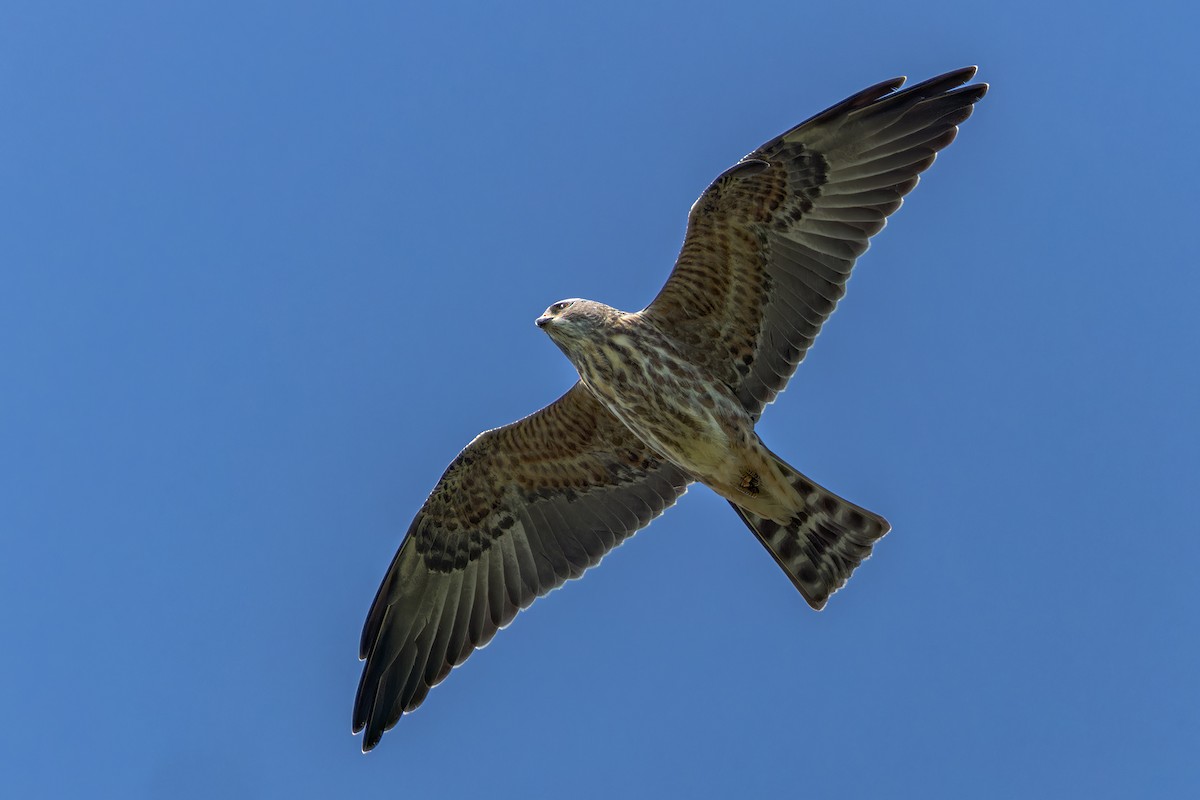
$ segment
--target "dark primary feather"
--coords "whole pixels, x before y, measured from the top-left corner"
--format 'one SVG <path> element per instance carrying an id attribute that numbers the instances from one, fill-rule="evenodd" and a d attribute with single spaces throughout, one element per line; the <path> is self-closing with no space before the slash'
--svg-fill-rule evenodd
<path id="1" fill-rule="evenodd" d="M 359 656 L 366 660 L 354 707 L 353 731 L 365 730 L 363 750 L 370 750 L 402 714 L 417 707 L 430 689 L 537 598 L 598 563 L 605 554 L 674 503 L 691 482 L 679 469 L 655 456 L 578 383 L 558 401 L 525 419 L 478 436 L 451 464 L 413 522 L 376 595 L 362 633 Z"/>
<path id="2" fill-rule="evenodd" d="M 642 314 L 687 347 L 696 360 L 733 387 L 747 410 L 756 416 L 781 392 L 842 295 L 856 259 L 918 181 L 918 174 L 932 164 L 937 152 L 952 142 L 960 125 L 987 90 L 986 83 L 962 87 L 976 72 L 970 66 L 897 91 L 904 79 L 886 81 L 862 91 L 766 143 L 717 179 L 693 205 L 678 263 L 661 292 Z"/>

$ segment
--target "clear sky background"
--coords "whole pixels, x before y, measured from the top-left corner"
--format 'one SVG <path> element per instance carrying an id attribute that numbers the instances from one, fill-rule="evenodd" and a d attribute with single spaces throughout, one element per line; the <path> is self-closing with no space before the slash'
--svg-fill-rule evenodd
<path id="1" fill-rule="evenodd" d="M 1196 797 L 1200 786 L 1200 513 L 1200 325 L 1197 321 L 1197 17 L 1184 3 L 495 3 L 37 2 L 8 2 L 0 18 L 0 787 L 4 797 L 922 797 Z M 689 205 L 713 177 L 761 142 L 858 89 L 901 73 L 920 79 L 973 62 L 993 90 L 857 267 L 847 297 L 760 430 L 775 451 L 828 487 L 890 519 L 894 530 L 822 614 L 813 613 L 723 501 L 700 487 L 584 578 L 534 605 L 363 757 L 350 729 L 359 626 L 407 523 L 450 460 L 475 434 L 539 409 L 573 382 L 572 368 L 532 321 L 552 300 L 583 295 L 635 310 L 651 299 L 673 265 Z"/>

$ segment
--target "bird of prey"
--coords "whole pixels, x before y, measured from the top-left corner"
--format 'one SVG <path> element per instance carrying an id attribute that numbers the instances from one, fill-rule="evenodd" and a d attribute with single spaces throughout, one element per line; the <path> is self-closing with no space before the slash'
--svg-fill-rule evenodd
<path id="1" fill-rule="evenodd" d="M 890 527 L 883 518 L 845 500 L 796 471 L 768 449 L 755 432 L 756 421 L 785 385 L 840 299 L 856 259 L 958 130 L 988 89 L 986 84 L 965 85 L 976 71 L 969 66 L 901 90 L 903 77 L 865 89 L 766 143 L 717 178 L 692 205 L 680 256 L 663 289 L 645 309 L 631 314 L 582 298 L 557 302 L 535 321 L 576 367 L 580 379 L 564 396 L 527 418 L 481 434 L 454 459 L 415 517 L 377 592 L 362 633 L 359 657 L 366 660 L 353 709 L 353 732 L 364 731 L 363 751 L 372 749 L 401 716 L 420 705 L 429 690 L 536 599 L 582 573 L 675 502 L 692 482 L 704 483 L 726 499 L 812 607 L 820 610 Z"/>

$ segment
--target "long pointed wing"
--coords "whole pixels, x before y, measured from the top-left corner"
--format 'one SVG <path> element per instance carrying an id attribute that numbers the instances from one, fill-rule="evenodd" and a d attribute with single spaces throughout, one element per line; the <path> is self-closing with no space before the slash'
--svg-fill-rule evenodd
<path id="1" fill-rule="evenodd" d="M 970 66 L 897 92 L 904 79 L 893 79 L 862 91 L 765 144 L 718 178 L 691 208 L 686 237 L 675 268 L 663 289 L 642 314 L 688 348 L 693 358 L 734 389 L 746 409 L 756 416 L 781 392 L 845 290 L 854 263 L 929 166 L 939 150 L 949 145 L 987 88 L 986 83 L 959 88 L 976 73 Z"/>
<path id="2" fill-rule="evenodd" d="M 598 563 L 605 554 L 665 510 L 685 492 L 690 479 L 677 468 L 653 455 L 579 383 L 555 403 L 516 423 L 481 434 L 453 461 L 412 523 L 376 595 L 361 636 L 360 658 L 366 659 L 353 713 L 353 731 L 365 730 L 363 751 L 370 750 L 402 714 L 418 707 L 429 690 L 536 599 Z"/>

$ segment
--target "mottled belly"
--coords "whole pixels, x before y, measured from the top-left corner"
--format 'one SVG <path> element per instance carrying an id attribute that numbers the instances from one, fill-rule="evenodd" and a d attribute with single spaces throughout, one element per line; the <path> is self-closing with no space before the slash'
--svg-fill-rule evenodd
<path id="1" fill-rule="evenodd" d="M 614 415 L 658 453 L 698 476 L 708 475 L 719 471 L 752 423 L 736 399 L 726 387 L 709 379 L 693 366 L 667 352 L 657 351 L 651 355 L 631 351 L 618 340 L 616 347 L 605 348 L 602 361 L 581 375 L 588 386 Z"/>

